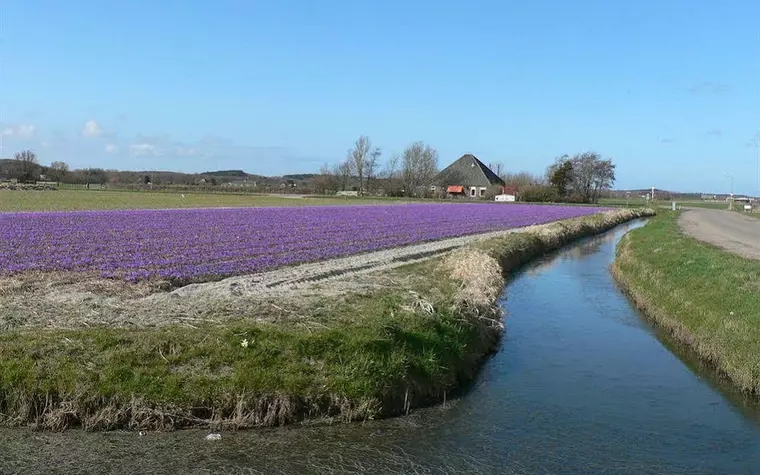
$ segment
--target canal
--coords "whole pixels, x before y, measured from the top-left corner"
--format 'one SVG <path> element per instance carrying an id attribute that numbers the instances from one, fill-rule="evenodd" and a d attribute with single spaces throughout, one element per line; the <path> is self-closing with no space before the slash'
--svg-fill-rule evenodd
<path id="1" fill-rule="evenodd" d="M 676 347 L 645 322 L 615 285 L 608 270 L 618 241 L 627 230 L 643 223 L 630 223 L 541 259 L 511 278 L 502 302 L 507 313 L 506 330 L 500 351 L 487 362 L 474 385 L 461 397 L 443 406 L 417 411 L 406 417 L 361 424 L 305 427 L 223 433 L 221 441 L 204 441 L 205 431 L 180 431 L 172 433 L 85 433 L 80 430 L 57 434 L 12 430 L 0 430 L 0 473 L 284 474 L 297 473 L 351 474 L 367 473 L 452 474 L 760 474 L 760 413 L 755 405 L 726 386 L 684 350 Z"/>

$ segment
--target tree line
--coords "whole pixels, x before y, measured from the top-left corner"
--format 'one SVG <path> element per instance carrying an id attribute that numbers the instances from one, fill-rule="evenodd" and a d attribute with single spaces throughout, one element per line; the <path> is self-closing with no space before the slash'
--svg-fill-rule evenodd
<path id="1" fill-rule="evenodd" d="M 593 151 L 588 151 L 571 156 L 566 154 L 556 158 L 552 164 L 548 166 L 543 176 L 525 172 L 506 174 L 502 176 L 507 186 L 519 190 L 520 200 L 530 202 L 561 202 L 598 203 L 600 197 L 613 186 L 616 179 L 615 172 L 616 167 L 611 159 L 605 158 Z"/>
<path id="2" fill-rule="evenodd" d="M 340 191 L 355 191 L 361 194 L 376 194 L 382 191 L 384 195 L 418 197 L 430 195 L 429 188 L 438 172 L 439 155 L 436 149 L 421 141 L 410 143 L 401 153 L 393 152 L 382 162 L 383 151 L 374 145 L 368 136 L 362 135 L 354 143 L 343 160 L 331 167 L 326 163 L 312 180 L 312 189 L 318 193 L 334 193 Z M 570 202 L 597 203 L 602 194 L 611 188 L 615 181 L 615 165 L 610 158 L 604 158 L 596 152 L 590 151 L 571 156 L 566 154 L 559 157 L 548 167 L 543 175 L 537 175 L 527 172 L 508 172 L 501 163 L 488 165 L 505 183 L 507 187 L 516 189 L 520 200 L 530 202 Z M 54 161 L 48 166 L 41 166 L 37 157 L 30 149 L 15 153 L 14 160 L 0 160 L 0 177 L 14 178 L 21 182 L 50 181 L 78 184 L 101 184 L 118 182 L 146 184 L 151 183 L 154 177 L 137 172 L 119 172 L 93 168 L 70 170 L 66 162 Z M 163 180 L 174 184 L 177 175 L 182 175 L 191 184 L 197 184 L 199 175 L 169 174 L 173 175 Z M 204 181 L 212 186 L 217 185 L 217 178 L 210 176 Z M 165 172 L 155 172 L 158 181 Z"/>
<path id="3" fill-rule="evenodd" d="M 417 197 L 424 196 L 438 171 L 439 154 L 436 149 L 421 141 L 413 142 L 400 153 L 392 152 L 384 164 L 379 161 L 383 153 L 380 148 L 373 145 L 369 137 L 362 135 L 355 142 L 352 148 L 347 151 L 346 158 L 332 167 L 326 164 L 320 169 L 320 173 L 315 179 L 315 186 L 320 192 L 356 191 L 360 194 L 375 194 L 382 188 L 385 194 L 392 196 L 406 196 Z"/>

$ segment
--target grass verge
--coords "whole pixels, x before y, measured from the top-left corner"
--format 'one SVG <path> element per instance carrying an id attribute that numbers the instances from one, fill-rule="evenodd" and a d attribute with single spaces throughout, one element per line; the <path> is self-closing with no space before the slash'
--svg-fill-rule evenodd
<path id="1" fill-rule="evenodd" d="M 198 425 L 220 428 L 243 428 L 278 425 L 306 420 L 333 419 L 344 421 L 392 416 L 446 399 L 446 394 L 472 380 L 484 358 L 496 349 L 504 325 L 498 299 L 505 283 L 504 275 L 537 256 L 588 235 L 599 233 L 652 211 L 623 209 L 541 226 L 480 243 L 445 256 L 389 271 L 396 284 L 382 289 L 288 307 L 290 318 L 265 322 L 241 319 L 220 325 L 119 329 L 104 326 L 79 329 L 17 329 L 0 334 L 0 424 L 54 430 L 80 425 L 87 430 L 130 429 L 170 429 Z"/>
<path id="2" fill-rule="evenodd" d="M 640 310 L 656 324 L 667 330 L 680 342 L 693 349 L 699 357 L 715 368 L 743 391 L 760 394 L 760 279 L 760 262 L 740 257 L 682 234 L 677 223 L 677 212 L 662 212 L 644 227 L 633 231 L 624 237 L 619 246 L 612 270 L 616 279 Z"/>

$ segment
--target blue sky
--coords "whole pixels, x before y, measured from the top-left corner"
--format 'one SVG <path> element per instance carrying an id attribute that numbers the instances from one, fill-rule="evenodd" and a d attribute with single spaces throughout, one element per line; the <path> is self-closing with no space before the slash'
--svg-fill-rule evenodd
<path id="1" fill-rule="evenodd" d="M 441 167 L 470 151 L 487 163 L 502 162 L 508 170 L 540 172 L 558 155 L 593 150 L 617 162 L 618 188 L 645 187 L 726 192 L 734 175 L 736 192 L 758 193 L 758 136 L 760 112 L 760 1 L 530 1 L 397 1 L 369 2 L 285 0 L 274 1 L 134 2 L 8 0 L 0 10 L 0 131 L 5 158 L 25 146 L 35 150 L 43 163 L 62 159 L 74 167 L 91 166 L 126 169 L 162 168 L 187 172 L 236 167 L 259 175 L 317 171 L 321 164 L 339 162 L 358 135 L 367 134 L 386 156 L 415 140 L 423 140 L 439 150 Z"/>

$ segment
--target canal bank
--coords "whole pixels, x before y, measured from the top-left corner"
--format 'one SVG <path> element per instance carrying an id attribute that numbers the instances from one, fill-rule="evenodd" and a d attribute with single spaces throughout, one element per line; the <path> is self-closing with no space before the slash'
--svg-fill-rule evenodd
<path id="1" fill-rule="evenodd" d="M 358 421 L 407 414 L 410 410 L 446 401 L 452 391 L 466 386 L 475 376 L 482 363 L 496 348 L 504 326 L 497 300 L 505 282 L 502 276 L 536 257 L 586 236 L 596 234 L 652 211 L 619 209 L 584 217 L 523 229 L 444 256 L 388 271 L 383 284 L 365 291 L 319 296 L 310 300 L 262 302 L 244 300 L 241 312 L 254 305 L 268 304 L 279 313 L 268 320 L 239 318 L 223 324 L 213 322 L 208 312 L 190 320 L 193 324 L 126 328 L 103 325 L 78 329 L 22 329 L 0 333 L 0 424 L 47 430 L 62 430 L 79 426 L 89 430 L 163 430 L 199 426 L 220 430 L 274 426 L 304 421 Z"/>
<path id="2" fill-rule="evenodd" d="M 0 430 L 0 474 L 43 473 L 60 474 L 111 473 L 192 474 L 400 474 L 597 474 L 668 475 L 754 474 L 760 463 L 760 434 L 757 411 L 724 391 L 726 387 L 708 371 L 694 371 L 684 363 L 678 349 L 662 345 L 655 332 L 618 289 L 609 272 L 618 239 L 634 224 L 630 223 L 599 237 L 587 238 L 559 252 L 536 259 L 511 276 L 499 303 L 507 315 L 505 332 L 498 352 L 486 362 L 469 391 L 462 397 L 431 408 L 413 411 L 409 416 L 347 425 L 265 429 L 253 431 L 223 432 L 220 441 L 205 441 L 206 431 L 149 432 L 144 437 L 132 432 L 86 432 L 75 430 L 59 433 Z"/>
<path id="3" fill-rule="evenodd" d="M 760 262 L 739 256 L 688 236 L 678 227 L 678 212 L 660 212 L 646 227 L 632 232 L 622 240 L 612 270 L 613 275 L 637 307 L 653 322 L 671 335 L 676 341 L 688 347 L 706 363 L 714 368 L 740 390 L 757 396 L 760 392 Z"/>

